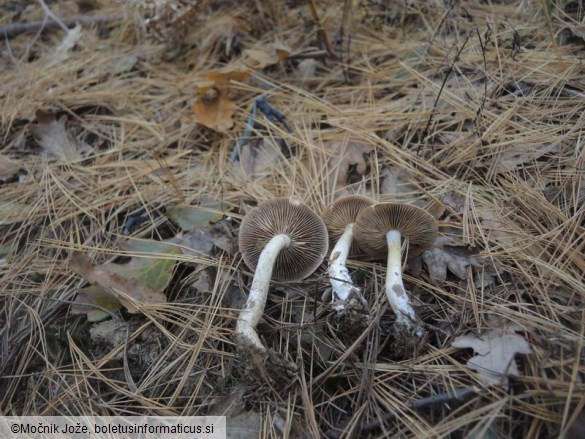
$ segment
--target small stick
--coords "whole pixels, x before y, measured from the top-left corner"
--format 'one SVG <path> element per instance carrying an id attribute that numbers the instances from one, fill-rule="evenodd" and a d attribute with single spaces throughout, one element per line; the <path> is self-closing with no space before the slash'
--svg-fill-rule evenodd
<path id="1" fill-rule="evenodd" d="M 319 27 L 323 37 L 323 41 L 329 54 L 333 55 L 334 54 L 332 45 L 323 26 L 318 13 L 314 0 L 309 0 L 308 3 L 312 15 L 315 21 Z"/>
<path id="2" fill-rule="evenodd" d="M 242 147 L 248 143 L 252 135 L 254 127 L 257 110 L 260 110 L 266 117 L 268 121 L 274 124 L 278 121 L 283 125 L 288 132 L 292 132 L 292 129 L 286 120 L 285 115 L 266 102 L 265 96 L 262 95 L 255 99 L 251 112 L 246 123 L 246 129 L 239 140 L 236 143 L 230 155 L 230 161 L 235 162 L 239 159 Z M 281 148 L 285 148 L 281 143 Z"/>

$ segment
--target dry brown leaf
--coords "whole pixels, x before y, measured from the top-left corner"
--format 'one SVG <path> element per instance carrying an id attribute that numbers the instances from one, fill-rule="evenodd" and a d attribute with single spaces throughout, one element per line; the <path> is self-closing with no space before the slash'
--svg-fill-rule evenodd
<path id="1" fill-rule="evenodd" d="M 196 116 L 197 122 L 207 127 L 220 132 L 226 132 L 232 127 L 234 123 L 232 118 L 237 108 L 234 102 L 229 99 L 229 83 L 233 80 L 241 81 L 249 76 L 250 71 L 212 71 L 204 73 L 201 80 L 197 82 L 198 88 L 198 101 L 193 105 L 192 109 Z"/>
<path id="2" fill-rule="evenodd" d="M 191 283 L 191 287 L 201 293 L 209 293 L 213 291 L 214 283 L 215 280 L 211 273 L 209 269 L 201 269 L 194 277 L 193 283 Z"/>
<path id="3" fill-rule="evenodd" d="M 240 156 L 240 162 L 244 172 L 248 176 L 253 180 L 258 178 L 269 171 L 271 165 L 278 161 L 281 156 L 281 150 L 279 145 L 278 145 L 269 138 L 264 137 L 248 143 L 242 148 Z"/>
<path id="4" fill-rule="evenodd" d="M 380 173 L 380 178 L 382 181 L 380 185 L 380 201 L 387 201 L 395 203 L 408 203 L 424 209 L 436 218 L 439 218 L 443 213 L 445 209 L 444 204 L 437 200 L 431 199 L 416 185 L 417 179 L 413 174 L 404 169 L 393 166 L 388 167 L 384 167 Z"/>
<path id="5" fill-rule="evenodd" d="M 539 243 L 533 239 L 525 229 L 523 229 L 512 220 L 507 212 L 500 213 L 493 210 L 478 208 L 476 211 L 479 218 L 481 218 L 481 226 L 484 234 L 487 240 L 495 242 L 503 246 L 508 247 L 512 245 L 525 246 L 528 253 L 536 257 L 541 254 L 542 250 Z"/>
<path id="6" fill-rule="evenodd" d="M 214 245 L 213 242 L 213 236 L 208 229 L 201 228 L 193 228 L 183 235 L 180 242 L 182 252 L 188 256 L 200 257 L 203 256 L 210 256 Z"/>
<path id="7" fill-rule="evenodd" d="M 556 153 L 560 150 L 558 145 L 514 143 L 498 154 L 494 158 L 496 169 L 498 173 L 501 173 L 513 170 L 518 166 L 530 162 L 532 162 L 546 154 Z"/>
<path id="8" fill-rule="evenodd" d="M 460 279 L 467 279 L 467 266 L 479 266 L 481 265 L 477 257 L 473 255 L 466 247 L 459 244 L 458 240 L 451 236 L 439 236 L 431 250 L 423 252 L 422 257 L 428 268 L 431 279 L 436 282 L 441 283 L 445 282 L 447 275 L 447 269 Z"/>
<path id="9" fill-rule="evenodd" d="M 474 284 L 476 288 L 481 290 L 488 288 L 492 288 L 496 285 L 496 281 L 502 273 L 502 270 L 499 270 L 493 266 L 484 265 L 482 269 L 475 271 L 474 276 Z"/>
<path id="10" fill-rule="evenodd" d="M 350 140 L 342 141 L 329 141 L 322 144 L 330 157 L 327 165 L 328 173 L 329 187 L 340 189 L 344 188 L 349 182 L 350 173 L 359 176 L 364 175 L 367 169 L 367 159 L 369 155 L 373 150 L 372 146 Z"/>
<path id="11" fill-rule="evenodd" d="M 385 167 L 380 174 L 380 178 L 384 178 L 380 186 L 380 194 L 391 194 L 397 200 L 394 202 L 402 202 L 414 200 L 420 195 L 420 192 L 416 185 L 411 183 L 415 178 L 405 170 L 392 166 L 390 167 Z"/>
<path id="12" fill-rule="evenodd" d="M 229 253 L 235 253 L 237 250 L 237 237 L 234 236 L 229 226 L 225 223 L 220 222 L 206 228 L 199 227 L 191 229 L 179 237 L 179 243 L 181 250 L 185 255 L 197 257 L 210 256 L 214 253 L 214 247 Z"/>
<path id="13" fill-rule="evenodd" d="M 291 52 L 291 48 L 278 44 L 275 44 L 267 46 L 261 47 L 254 49 L 246 49 L 242 54 L 249 59 L 246 63 L 250 68 L 257 69 L 262 69 L 276 64 L 281 60 L 289 56 Z"/>
<path id="14" fill-rule="evenodd" d="M 54 158 L 63 161 L 75 161 L 81 158 L 79 142 L 72 136 L 65 126 L 66 118 L 62 116 L 58 121 L 55 117 L 55 114 L 51 112 L 42 110 L 37 110 L 36 117 L 38 122 L 37 126 L 32 129 L 35 135 L 39 144 L 43 150 L 43 154 L 50 158 Z"/>
<path id="15" fill-rule="evenodd" d="M 151 303 L 162 303 L 166 302 L 166 296 L 155 288 L 144 284 L 136 279 L 132 279 L 126 278 L 117 273 L 110 273 L 103 270 L 100 266 L 95 266 L 87 256 L 80 252 L 73 252 L 69 265 L 71 270 L 85 279 L 90 283 L 95 283 L 114 292 L 120 302 L 129 312 L 134 313 L 138 312 L 138 307 L 136 302 Z"/>
<path id="16" fill-rule="evenodd" d="M 473 333 L 458 337 L 453 341 L 452 346 L 456 348 L 472 348 L 476 355 L 466 362 L 468 367 L 477 371 L 486 385 L 497 385 L 502 384 L 507 388 L 507 383 L 501 381 L 504 376 L 519 376 L 520 372 L 514 360 L 515 354 L 531 354 L 532 350 L 529 343 L 521 336 L 515 333 L 523 329 L 514 325 L 507 325 L 500 322 L 497 326 L 480 335 Z"/>

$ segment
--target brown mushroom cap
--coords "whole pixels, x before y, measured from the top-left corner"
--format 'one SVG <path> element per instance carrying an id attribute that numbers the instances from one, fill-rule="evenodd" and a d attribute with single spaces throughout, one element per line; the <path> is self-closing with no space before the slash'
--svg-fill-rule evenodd
<path id="1" fill-rule="evenodd" d="M 274 279 L 293 281 L 303 279 L 311 274 L 322 263 L 328 248 L 328 238 L 326 226 L 318 215 L 306 205 L 295 199 L 283 198 L 262 202 L 245 216 L 241 224 L 239 232 L 239 247 L 246 265 L 251 269 L 255 269 L 262 251 L 271 238 L 279 234 L 286 234 L 291 240 L 291 245 L 280 252 L 275 261 L 272 277 Z"/>
<path id="2" fill-rule="evenodd" d="M 354 228 L 355 239 L 366 252 L 374 259 L 386 259 L 388 252 L 386 234 L 392 230 L 396 230 L 409 239 L 408 257 L 417 256 L 432 246 L 438 234 L 438 225 L 434 217 L 423 209 L 411 205 L 388 203 L 381 203 L 363 209 L 357 218 Z"/>
<path id="3" fill-rule="evenodd" d="M 344 232 L 348 224 L 355 223 L 358 214 L 365 208 L 374 205 L 375 201 L 369 197 L 358 195 L 350 195 L 340 198 L 326 208 L 322 215 L 323 220 L 329 233 L 329 241 L 333 246 Z M 349 255 L 354 256 L 364 254 L 354 238 Z"/>

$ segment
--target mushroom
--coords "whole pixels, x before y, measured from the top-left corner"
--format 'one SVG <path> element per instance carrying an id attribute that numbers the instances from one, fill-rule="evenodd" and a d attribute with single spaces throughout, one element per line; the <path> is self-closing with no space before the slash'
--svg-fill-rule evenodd
<path id="1" fill-rule="evenodd" d="M 255 271 L 252 284 L 247 301 L 239 316 L 236 326 L 236 333 L 241 340 L 248 343 L 262 351 L 266 350 L 256 331 L 256 327 L 264 310 L 271 278 L 287 281 L 297 281 L 306 278 L 322 263 L 328 248 L 328 238 L 326 226 L 317 214 L 296 198 L 283 198 L 262 202 L 245 216 L 239 229 L 239 247 L 246 265 Z"/>
<path id="2" fill-rule="evenodd" d="M 329 242 L 336 242 L 330 256 L 328 271 L 333 292 L 334 309 L 339 313 L 344 312 L 347 305 L 352 305 L 358 302 L 364 302 L 360 289 L 353 284 L 346 265 L 347 257 L 361 254 L 359 246 L 354 239 L 353 229 L 356 218 L 362 209 L 375 203 L 370 197 L 356 195 L 350 195 L 341 198 L 332 204 L 323 212 L 322 216 L 329 233 Z"/>
<path id="3" fill-rule="evenodd" d="M 391 306 L 396 315 L 396 324 L 401 329 L 405 329 L 407 333 L 422 337 L 424 332 L 417 322 L 415 311 L 404 288 L 401 271 L 402 267 L 401 242 L 402 237 L 408 240 L 408 257 L 417 256 L 432 246 L 437 236 L 438 226 L 434 217 L 423 209 L 405 204 L 381 203 L 363 209 L 356 219 L 355 228 L 356 240 L 364 250 L 375 259 L 383 259 L 387 257 L 387 270 L 385 286 L 386 295 Z"/>

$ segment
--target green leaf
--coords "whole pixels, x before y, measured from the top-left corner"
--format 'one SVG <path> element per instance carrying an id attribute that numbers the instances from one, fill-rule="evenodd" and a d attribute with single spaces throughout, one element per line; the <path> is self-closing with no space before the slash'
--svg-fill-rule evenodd
<path id="1" fill-rule="evenodd" d="M 102 321 L 111 316 L 107 311 L 114 313 L 118 311 L 122 306 L 119 300 L 111 293 L 106 289 L 98 285 L 91 285 L 79 290 L 77 295 L 71 307 L 71 313 L 75 315 L 86 314 L 89 322 L 97 322 Z M 91 305 L 99 306 L 101 308 L 97 308 Z"/>
<path id="2" fill-rule="evenodd" d="M 99 268 L 107 273 L 116 273 L 128 279 L 135 279 L 143 284 L 154 288 L 162 292 L 170 282 L 177 259 L 174 256 L 182 253 L 180 248 L 170 243 L 150 240 L 129 240 L 124 242 L 123 248 L 130 253 L 137 252 L 136 256 L 130 254 L 131 260 L 127 264 L 106 263 Z"/>
<path id="3" fill-rule="evenodd" d="M 216 222 L 222 219 L 224 213 L 228 208 L 227 204 L 215 201 L 207 201 L 198 206 L 174 206 L 168 207 L 166 213 L 169 219 L 179 226 L 183 230 L 190 230 L 199 227 L 208 227 L 211 222 Z"/>

